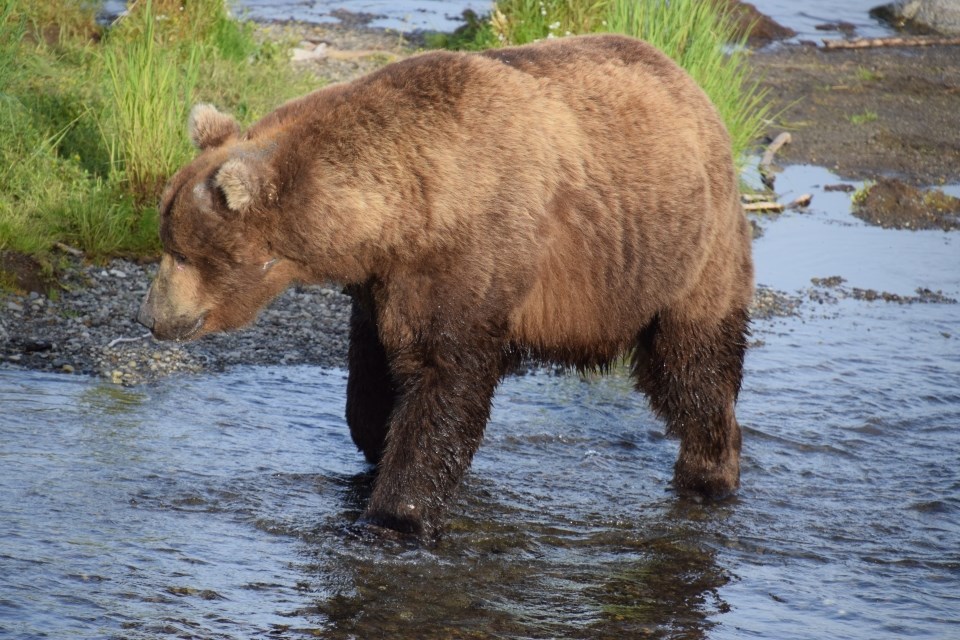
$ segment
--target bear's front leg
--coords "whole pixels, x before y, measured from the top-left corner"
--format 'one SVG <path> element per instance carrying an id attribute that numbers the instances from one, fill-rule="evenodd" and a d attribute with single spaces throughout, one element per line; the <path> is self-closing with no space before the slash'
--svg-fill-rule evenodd
<path id="1" fill-rule="evenodd" d="M 370 463 L 377 464 L 382 456 L 396 393 L 385 350 L 378 335 L 375 308 L 369 285 L 348 289 L 352 299 L 348 361 L 349 372 L 346 391 L 346 419 L 354 442 Z"/>
<path id="2" fill-rule="evenodd" d="M 438 532 L 442 517 L 481 442 L 496 386 L 500 379 L 502 366 L 499 349 L 482 347 L 463 341 L 452 340 L 443 345 L 425 345 L 391 354 L 391 368 L 399 393 L 390 421 L 385 450 L 379 465 L 373 491 L 364 519 L 370 523 L 423 537 L 432 537 Z"/>

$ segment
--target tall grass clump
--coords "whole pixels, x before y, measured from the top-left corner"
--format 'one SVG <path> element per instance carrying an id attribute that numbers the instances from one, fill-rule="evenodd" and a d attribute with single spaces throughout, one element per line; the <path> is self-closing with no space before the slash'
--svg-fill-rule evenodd
<path id="1" fill-rule="evenodd" d="M 46 213 L 72 191 L 83 191 L 85 172 L 76 162 L 60 157 L 57 149 L 71 125 L 51 122 L 34 112 L 29 88 L 37 76 L 44 74 L 44 65 L 29 57 L 26 42 L 30 24 L 29 16 L 23 12 L 18 0 L 0 0 L 0 251 L 13 250 L 29 253 L 41 252 L 57 235 L 56 224 Z"/>
<path id="2" fill-rule="evenodd" d="M 18 12 L 26 24 L 31 37 L 51 45 L 59 45 L 97 34 L 101 30 L 95 21 L 96 12 L 102 3 L 97 0 L 44 0 L 46 1 L 19 2 Z"/>
<path id="3" fill-rule="evenodd" d="M 742 163 L 748 150 L 762 132 L 769 113 L 765 93 L 751 77 L 747 65 L 746 33 L 740 33 L 730 14 L 711 0 L 498 0 L 489 15 L 448 40 L 437 43 L 453 48 L 471 49 L 524 44 L 539 40 L 577 34 L 607 32 L 624 34 L 645 40 L 663 51 L 689 72 L 717 107 L 731 135 L 734 157 Z"/>
<path id="4" fill-rule="evenodd" d="M 195 50 L 205 59 L 221 58 L 234 62 L 246 62 L 247 58 L 256 54 L 259 46 L 254 36 L 254 24 L 233 19 L 225 0 L 134 0 L 128 4 L 127 14 L 116 23 L 110 33 L 110 37 L 130 43 L 144 37 L 148 29 L 152 31 L 159 44 L 165 48 L 174 48 L 183 51 Z"/>
<path id="5" fill-rule="evenodd" d="M 156 198 L 165 181 L 190 157 L 190 149 L 182 132 L 191 105 L 200 67 L 200 55 L 196 47 L 189 47 L 182 53 L 178 47 L 162 46 L 155 24 L 157 19 L 151 1 L 147 0 L 142 11 L 131 12 L 131 20 L 138 20 L 131 28 L 137 35 L 110 43 L 104 54 L 103 61 L 107 78 L 107 105 L 102 117 L 103 131 L 113 165 L 122 172 L 137 203 L 145 203 Z"/>
<path id="6" fill-rule="evenodd" d="M 126 13 L 107 28 L 96 24 L 95 13 L 102 3 L 95 0 L 0 0 L 0 251 L 18 251 L 43 259 L 55 242 L 63 242 L 81 249 L 95 261 L 117 255 L 142 256 L 158 252 L 156 198 L 164 182 L 193 155 L 186 133 L 187 113 L 195 101 L 213 102 L 248 124 L 287 99 L 304 93 L 320 84 L 307 72 L 295 70 L 289 63 L 288 44 L 259 40 L 253 24 L 234 19 L 223 0 L 129 0 Z"/>
<path id="7" fill-rule="evenodd" d="M 133 194 L 141 203 L 155 198 L 166 179 L 194 153 L 187 140 L 185 122 L 193 102 L 210 101 L 235 114 L 242 123 L 264 115 L 282 100 L 299 95 L 317 86 L 290 67 L 286 49 L 276 44 L 256 41 L 253 24 L 234 20 L 223 0 L 138 0 L 130 4 L 127 14 L 112 28 L 105 39 L 104 64 L 108 80 L 107 105 L 102 122 L 115 168 L 122 170 Z"/>
<path id="8" fill-rule="evenodd" d="M 603 30 L 603 20 L 611 0 L 503 0 L 495 3 L 495 8 L 491 15 L 491 23 L 497 39 L 504 44 L 524 44 L 542 39 L 595 32 Z"/>
<path id="9" fill-rule="evenodd" d="M 598 30 L 609 0 L 501 0 L 496 2 L 488 15 L 481 17 L 468 9 L 463 15 L 466 24 L 451 35 L 435 35 L 427 38 L 428 45 L 440 48 L 471 50 L 480 50 L 499 46 L 524 44 L 547 38 L 594 32 Z"/>

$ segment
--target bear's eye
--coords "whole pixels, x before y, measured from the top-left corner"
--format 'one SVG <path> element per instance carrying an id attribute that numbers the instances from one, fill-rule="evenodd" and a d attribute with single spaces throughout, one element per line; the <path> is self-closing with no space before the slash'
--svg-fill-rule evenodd
<path id="1" fill-rule="evenodd" d="M 170 254 L 173 258 L 177 266 L 181 267 L 187 265 L 188 261 L 187 257 L 182 254 L 178 252 L 171 251 Z"/>

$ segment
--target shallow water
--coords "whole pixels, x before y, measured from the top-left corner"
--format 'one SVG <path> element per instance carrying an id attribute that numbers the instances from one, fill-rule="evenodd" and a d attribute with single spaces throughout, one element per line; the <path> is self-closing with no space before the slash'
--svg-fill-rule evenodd
<path id="1" fill-rule="evenodd" d="M 258 20 L 295 20 L 314 23 L 339 23 L 338 11 L 346 11 L 357 14 L 368 14 L 373 17 L 367 26 L 377 28 L 385 28 L 406 32 L 418 30 L 451 31 L 463 24 L 460 17 L 465 9 L 471 9 L 480 14 L 487 12 L 492 3 L 488 0 L 233 0 L 232 4 L 238 11 Z M 762 12 L 798 32 L 797 39 L 814 39 L 842 37 L 836 32 L 825 32 L 816 29 L 816 25 L 843 21 L 855 25 L 859 36 L 874 37 L 892 34 L 892 29 L 869 17 L 869 10 L 877 5 L 884 4 L 883 0 L 807 0 L 801 3 L 794 0 L 753 0 L 753 4 Z M 124 7 L 122 0 L 107 0 L 104 4 L 106 12 L 114 14 L 119 13 Z"/>
<path id="2" fill-rule="evenodd" d="M 881 5 L 890 4 L 893 0 L 804 0 L 749 0 L 759 11 L 797 32 L 796 40 L 813 40 L 817 42 L 824 38 L 835 39 L 844 36 L 836 31 L 817 30 L 816 26 L 832 23 L 845 22 L 855 26 L 857 37 L 880 37 L 894 34 L 894 29 L 868 15 L 871 9 Z"/>
<path id="3" fill-rule="evenodd" d="M 745 429 L 742 489 L 735 499 L 707 505 L 677 498 L 668 487 L 676 447 L 621 374 L 599 379 L 539 374 L 507 379 L 499 392 L 486 438 L 450 518 L 447 534 L 434 549 L 360 537 L 350 525 L 359 514 L 369 485 L 368 469 L 350 442 L 342 415 L 345 373 L 309 367 L 238 368 L 223 374 L 173 378 L 151 386 L 123 389 L 81 377 L 0 369 L 0 638 L 303 638 L 610 638 L 637 637 L 731 638 L 947 638 L 960 625 L 960 305 L 841 301 L 802 303 L 801 317 L 757 322 L 738 412 Z M 839 182 L 823 169 L 794 166 L 778 178 L 779 190 L 814 191 L 812 210 L 768 222 L 756 248 L 759 282 L 791 293 L 809 287 L 809 277 L 844 276 L 849 287 L 872 287 L 904 295 L 924 286 L 960 298 L 960 236 L 954 233 L 890 231 L 868 227 L 846 213 L 849 195 L 824 193 L 818 186 Z"/>

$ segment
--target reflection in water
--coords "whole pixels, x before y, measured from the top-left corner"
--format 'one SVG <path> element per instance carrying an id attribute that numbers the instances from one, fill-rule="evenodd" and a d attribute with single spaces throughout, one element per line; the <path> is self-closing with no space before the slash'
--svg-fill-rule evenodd
<path id="1" fill-rule="evenodd" d="M 716 551 L 708 542 L 710 532 L 720 527 L 736 507 L 735 500 L 706 506 L 687 499 L 678 499 L 665 510 L 659 524 L 651 523 L 642 531 L 622 540 L 606 540 L 619 548 L 610 566 L 616 570 L 600 585 L 588 588 L 585 593 L 600 606 L 601 618 L 590 625 L 585 637 L 610 638 L 639 637 L 706 638 L 719 623 L 717 616 L 731 610 L 719 590 L 731 580 L 731 574 L 717 563 Z"/>
<path id="2" fill-rule="evenodd" d="M 589 637 L 648 637 L 659 634 L 689 638 L 707 637 L 707 631 L 718 623 L 709 620 L 709 615 L 726 611 L 730 608 L 719 596 L 718 589 L 730 580 L 715 564 L 713 551 L 691 545 L 688 537 L 682 535 L 676 538 L 663 538 L 649 541 L 642 554 L 636 550 L 624 559 L 624 568 L 601 587 L 588 590 L 587 594 L 602 606 L 603 620 L 590 625 Z"/>
<path id="3" fill-rule="evenodd" d="M 309 561 L 300 568 L 317 599 L 294 614 L 316 621 L 326 638 L 372 637 L 379 634 L 403 638 L 572 637 L 607 638 L 672 636 L 703 637 L 716 623 L 709 617 L 730 609 L 717 592 L 730 578 L 715 562 L 715 552 L 701 542 L 702 506 L 696 505 L 697 519 L 688 521 L 673 508 L 664 522 L 640 529 L 627 523 L 579 523 L 567 521 L 561 529 L 555 525 L 520 529 L 520 522 L 457 521 L 457 527 L 434 548 L 423 549 L 401 540 L 339 537 L 326 532 L 305 539 Z M 466 490 L 471 498 L 491 497 L 472 483 Z M 497 514 L 511 520 L 509 510 Z"/>

